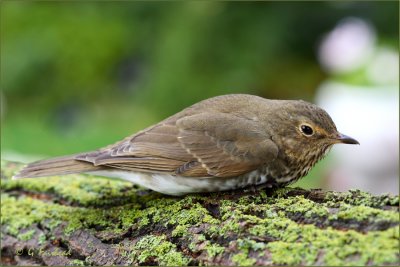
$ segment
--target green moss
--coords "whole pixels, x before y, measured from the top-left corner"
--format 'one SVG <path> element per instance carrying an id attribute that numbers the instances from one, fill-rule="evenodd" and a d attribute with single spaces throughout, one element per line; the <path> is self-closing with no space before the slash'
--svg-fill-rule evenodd
<path id="1" fill-rule="evenodd" d="M 45 234 L 42 233 L 39 235 L 38 242 L 40 245 L 44 244 L 47 239 Z"/>
<path id="2" fill-rule="evenodd" d="M 66 211 L 67 208 L 61 206 L 56 208 L 57 204 L 48 204 L 41 201 L 25 197 L 17 199 L 14 197 L 10 197 L 8 194 L 4 193 L 1 196 L 2 211 L 1 218 L 1 224 L 6 226 L 6 232 L 11 234 L 15 236 L 18 236 L 20 230 L 28 227 L 35 223 L 39 222 L 45 219 L 53 219 L 53 216 L 61 217 L 62 211 Z"/>
<path id="3" fill-rule="evenodd" d="M 118 234 L 128 230 L 135 232 L 143 228 L 151 234 L 156 228 L 158 233 L 171 233 L 172 238 L 182 240 L 192 252 L 206 251 L 211 258 L 224 252 L 224 247 L 214 240 L 233 240 L 229 246 L 229 253 L 236 253 L 231 259 L 236 265 L 254 265 L 257 256 L 270 258 L 274 264 L 281 265 L 314 264 L 333 265 L 354 264 L 363 265 L 368 263 L 377 265 L 398 263 L 399 258 L 398 247 L 398 227 L 399 221 L 398 212 L 390 207 L 383 209 L 379 208 L 398 203 L 398 197 L 385 196 L 377 197 L 358 191 L 352 191 L 345 193 L 330 193 L 319 204 L 300 195 L 290 197 L 291 188 L 280 189 L 273 198 L 264 192 L 256 195 L 246 195 L 232 199 L 225 199 L 217 194 L 209 196 L 193 195 L 180 198 L 164 196 L 157 193 L 151 193 L 140 196 L 136 194 L 137 190 L 128 183 L 82 175 L 13 181 L 7 178 L 18 168 L 18 164 L 5 164 L 2 160 L 2 171 L 1 222 L 6 233 L 25 240 L 31 238 L 34 233 L 28 233 L 23 231 L 38 222 L 53 230 L 62 222 L 66 222 L 65 234 L 69 234 L 81 228 Z M 146 235 L 126 251 L 132 262 L 145 264 L 155 262 L 160 265 L 188 265 L 189 261 L 165 235 Z M 29 193 L 41 192 L 79 205 L 67 206 L 32 198 L 30 193 L 17 198 L 6 193 L 20 188 Z M 327 226 L 342 223 L 346 229 L 352 221 L 370 224 L 379 222 L 386 230 L 363 233 L 352 230 L 344 231 Z M 209 203 L 219 205 L 219 213 L 218 217 L 210 213 L 206 208 Z M 47 239 L 43 234 L 39 239 L 42 243 Z M 97 203 L 101 208 L 89 207 Z M 200 233 L 193 231 L 197 227 L 201 229 Z M 84 261 L 90 265 L 90 257 Z"/>
<path id="4" fill-rule="evenodd" d="M 35 233 L 35 230 L 33 229 L 31 230 L 26 231 L 22 233 L 19 233 L 17 237 L 17 238 L 21 240 L 26 241 L 31 239 Z"/>
<path id="5" fill-rule="evenodd" d="M 274 210 L 279 211 L 283 211 L 286 213 L 300 213 L 304 216 L 309 218 L 315 216 L 323 217 L 328 215 L 329 211 L 327 207 L 318 204 L 308 199 L 304 198 L 304 196 L 296 196 L 288 198 L 282 199 L 273 203 L 274 207 Z"/>
<path id="6" fill-rule="evenodd" d="M 290 235 L 290 231 L 284 233 L 280 236 L 281 241 L 271 242 L 266 245 L 271 252 L 273 260 L 275 264 L 286 264 L 290 265 L 303 264 L 309 265 L 316 261 L 318 251 L 322 250 L 325 252 L 321 257 L 325 265 L 334 266 L 347 261 L 349 257 L 358 256 L 350 261 L 358 265 L 364 265 L 369 262 L 373 262 L 376 264 L 392 263 L 398 261 L 398 255 L 395 248 L 398 247 L 398 230 L 391 228 L 383 232 L 373 231 L 364 234 L 351 230 L 344 232 L 331 229 L 331 228 L 322 230 L 311 225 L 305 225 L 300 227 L 298 234 L 301 238 L 295 242 L 285 236 Z M 372 249 L 370 244 L 374 244 Z M 369 251 L 369 253 L 364 252 Z"/>
<path id="7" fill-rule="evenodd" d="M 352 205 L 359 205 L 373 207 L 381 207 L 386 205 L 395 206 L 399 206 L 399 196 L 392 196 L 388 194 L 379 196 L 374 196 L 369 193 L 358 190 L 350 190 L 347 192 L 342 193 L 334 192 L 328 192 L 325 197 L 325 201 L 333 203 L 343 202 Z"/>
<path id="8" fill-rule="evenodd" d="M 188 234 L 188 225 L 177 225 L 174 230 L 173 230 L 171 235 L 174 237 L 180 237 L 184 236 Z"/>
<path id="9" fill-rule="evenodd" d="M 139 263 L 144 263 L 151 258 L 153 258 L 157 261 L 159 265 L 174 266 L 184 266 L 189 263 L 189 259 L 183 256 L 182 253 L 176 251 L 176 246 L 173 244 L 165 240 L 165 236 L 161 236 L 147 235 L 142 238 L 134 245 L 132 250 L 131 255 L 135 260 L 137 259 Z"/>
<path id="10" fill-rule="evenodd" d="M 75 259 L 76 260 L 73 260 L 69 263 L 73 266 L 85 266 L 85 262 L 81 260 Z"/>
<path id="11" fill-rule="evenodd" d="M 27 197 L 21 197 L 17 199 L 5 193 L 1 195 L 2 209 L 1 223 L 6 225 L 6 232 L 14 236 L 18 236 L 20 234 L 20 230 L 28 227 L 36 223 L 46 221 L 49 227 L 53 228 L 60 224 L 62 220 L 68 223 L 68 224 L 64 232 L 68 234 L 78 229 L 84 227 L 89 227 L 93 226 L 113 229 L 115 226 L 113 222 L 114 219 L 109 216 L 109 211 L 101 209 L 90 209 L 75 207 L 70 207 L 52 203 L 48 203 Z"/>
<path id="12" fill-rule="evenodd" d="M 205 247 L 207 248 L 205 248 L 207 252 L 210 257 L 214 257 L 224 252 L 225 248 L 220 246 L 216 244 L 212 244 L 207 246 Z"/>
<path id="13" fill-rule="evenodd" d="M 291 192 L 292 188 L 286 187 L 282 187 L 284 188 L 278 188 L 278 189 L 274 191 L 273 196 L 279 198 L 286 197 L 289 192 Z"/>
<path id="14" fill-rule="evenodd" d="M 233 255 L 231 260 L 236 264 L 239 266 L 253 266 L 256 261 L 254 258 L 248 258 L 248 256 L 247 255 L 243 253 L 238 253 L 240 254 Z"/>
<path id="15" fill-rule="evenodd" d="M 374 221 L 395 221 L 399 219 L 398 214 L 390 212 L 383 210 L 376 209 L 366 206 L 354 206 L 343 203 L 340 207 L 337 213 L 330 216 L 329 219 L 333 219 L 354 220 L 361 221 L 365 220 Z"/>
<path id="16" fill-rule="evenodd" d="M 208 211 L 204 208 L 198 203 L 195 204 L 190 207 L 190 209 L 182 209 L 182 203 L 178 202 L 174 204 L 176 205 L 171 206 L 173 210 L 172 210 L 171 214 L 172 216 L 168 222 L 168 224 L 176 225 L 176 224 L 180 225 L 184 225 L 188 224 L 191 225 L 195 225 L 200 221 L 206 216 L 209 216 Z"/>
<path id="17" fill-rule="evenodd" d="M 318 249 L 311 244 L 297 243 L 291 243 L 278 241 L 267 244 L 267 248 L 269 249 L 272 254 L 272 260 L 274 264 L 285 265 L 300 265 L 298 264 L 312 265 L 316 260 Z"/>
<path id="18" fill-rule="evenodd" d="M 253 241 L 255 240 L 243 239 L 239 239 L 236 241 L 239 249 L 246 252 L 249 252 L 249 250 L 257 251 L 262 250 L 264 250 L 266 246 L 264 243 Z"/>

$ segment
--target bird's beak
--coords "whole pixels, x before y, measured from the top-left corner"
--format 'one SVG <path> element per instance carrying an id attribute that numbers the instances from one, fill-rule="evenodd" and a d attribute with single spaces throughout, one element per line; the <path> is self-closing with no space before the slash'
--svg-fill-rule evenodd
<path id="1" fill-rule="evenodd" d="M 357 145 L 361 144 L 356 140 L 353 138 L 343 134 L 339 133 L 336 139 L 338 143 L 349 144 L 359 144 Z"/>

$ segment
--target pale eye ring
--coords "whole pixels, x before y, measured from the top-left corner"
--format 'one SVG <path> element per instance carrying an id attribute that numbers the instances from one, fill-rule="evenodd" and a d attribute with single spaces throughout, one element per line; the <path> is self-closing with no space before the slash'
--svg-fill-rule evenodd
<path id="1" fill-rule="evenodd" d="M 301 132 L 305 135 L 307 136 L 311 136 L 315 133 L 314 132 L 311 126 L 304 124 L 303 123 L 300 127 Z"/>

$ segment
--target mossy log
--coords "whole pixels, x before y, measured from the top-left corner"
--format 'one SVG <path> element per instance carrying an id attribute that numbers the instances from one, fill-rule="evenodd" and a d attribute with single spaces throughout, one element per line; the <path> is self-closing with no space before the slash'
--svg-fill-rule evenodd
<path id="1" fill-rule="evenodd" d="M 219 193 L 190 195 L 183 197 L 171 197 L 140 188 L 127 182 L 84 175 L 74 175 L 12 181 L 10 177 L 22 164 L 1 161 L 1 265 L 166 265 L 170 266 L 187 265 L 332 265 L 399 265 L 399 196 L 375 196 L 356 190 L 343 193 L 288 188 L 271 191 L 260 190 L 256 191 L 247 190 Z"/>

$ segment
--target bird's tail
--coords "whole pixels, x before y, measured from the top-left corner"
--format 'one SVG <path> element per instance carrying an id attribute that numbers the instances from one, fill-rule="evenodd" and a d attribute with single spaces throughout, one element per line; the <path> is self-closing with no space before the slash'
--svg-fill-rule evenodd
<path id="1" fill-rule="evenodd" d="M 76 154 L 71 156 L 66 156 L 37 161 L 29 164 L 23 168 L 20 172 L 13 176 L 13 179 L 28 178 L 40 177 L 56 175 L 60 175 L 77 173 L 93 171 L 98 170 L 103 168 L 95 166 L 92 163 L 76 160 L 75 159 Z"/>

